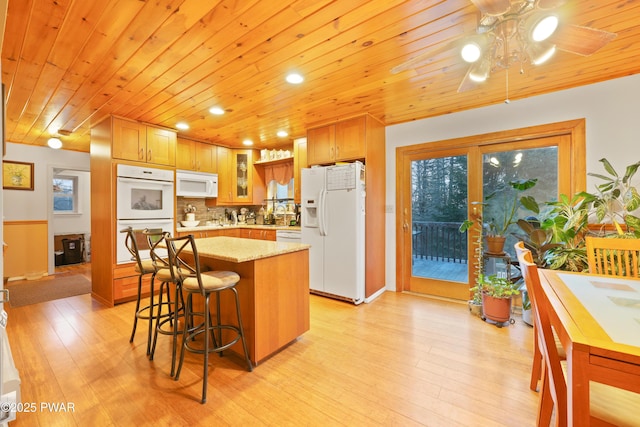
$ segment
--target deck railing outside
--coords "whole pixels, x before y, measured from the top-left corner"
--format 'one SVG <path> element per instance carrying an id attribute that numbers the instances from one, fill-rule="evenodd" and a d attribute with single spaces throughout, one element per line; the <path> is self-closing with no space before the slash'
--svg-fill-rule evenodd
<path id="1" fill-rule="evenodd" d="M 413 254 L 414 258 L 424 259 L 439 260 L 450 262 L 467 263 L 467 232 L 459 232 L 460 222 L 438 222 L 414 221 L 412 225 L 412 238 Z"/>

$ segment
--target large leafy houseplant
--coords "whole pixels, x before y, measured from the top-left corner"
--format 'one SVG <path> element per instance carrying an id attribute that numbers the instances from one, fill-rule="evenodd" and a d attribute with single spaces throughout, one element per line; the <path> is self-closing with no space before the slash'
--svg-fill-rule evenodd
<path id="1" fill-rule="evenodd" d="M 589 215 L 590 207 L 594 200 L 592 196 L 586 193 L 580 193 L 570 199 L 564 194 L 560 195 L 559 200 L 554 202 L 546 202 L 550 209 L 541 214 L 541 228 L 551 233 L 553 242 L 558 244 L 550 248 L 543 254 L 545 266 L 551 269 L 580 272 L 587 268 L 588 262 L 584 243 L 588 228 Z"/>
<path id="2" fill-rule="evenodd" d="M 640 194 L 631 181 L 640 166 L 640 161 L 627 166 L 623 175 L 619 175 L 606 158 L 599 159 L 602 164 L 607 175 L 592 173 L 587 174 L 600 179 L 604 182 L 597 185 L 595 193 L 578 193 L 593 200 L 593 210 L 598 223 L 613 224 L 618 235 L 631 234 L 636 238 L 640 238 L 640 218 L 631 213 L 640 208 Z"/>
<path id="3" fill-rule="evenodd" d="M 535 186 L 537 179 L 517 179 L 501 185 L 494 191 L 486 196 L 483 203 L 474 202 L 474 204 L 483 205 L 485 211 L 491 212 L 491 217 L 484 223 L 482 214 L 473 219 L 470 218 L 464 221 L 460 227 L 460 231 L 464 232 L 470 229 L 477 223 L 481 224 L 479 229 L 487 239 L 488 243 L 487 251 L 491 253 L 502 253 L 502 246 L 494 247 L 491 239 L 499 239 L 499 244 L 504 246 L 504 240 L 509 226 L 516 223 L 519 210 L 522 207 L 537 213 L 539 210 L 538 204 L 532 196 L 520 196 L 521 192 L 525 191 Z"/>
<path id="4" fill-rule="evenodd" d="M 557 201 L 545 203 L 546 208 L 541 210 L 539 217 L 532 221 L 521 221 L 520 226 L 524 234 L 516 234 L 535 255 L 535 248 L 539 252 L 534 257 L 536 264 L 542 267 L 568 271 L 582 271 L 589 268 L 585 246 L 585 236 L 591 232 L 589 226 L 590 220 L 602 224 L 604 230 L 606 223 L 615 226 L 616 234 L 640 239 L 640 219 L 632 213 L 640 207 L 640 196 L 637 189 L 631 182 L 640 165 L 640 161 L 627 166 L 623 175 L 618 174 L 607 159 L 600 159 L 607 175 L 589 172 L 588 175 L 598 178 L 604 182 L 597 185 L 595 193 L 579 192 L 571 197 L 561 193 Z M 539 222 L 539 230 L 535 228 Z"/>
<path id="5" fill-rule="evenodd" d="M 510 225 L 516 223 L 519 209 L 522 207 L 538 213 L 538 204 L 532 196 L 521 196 L 521 193 L 534 187 L 537 183 L 537 179 L 516 179 L 500 186 L 491 193 L 486 196 L 484 205 L 491 209 L 493 214 L 487 222 L 487 236 L 505 236 Z"/>

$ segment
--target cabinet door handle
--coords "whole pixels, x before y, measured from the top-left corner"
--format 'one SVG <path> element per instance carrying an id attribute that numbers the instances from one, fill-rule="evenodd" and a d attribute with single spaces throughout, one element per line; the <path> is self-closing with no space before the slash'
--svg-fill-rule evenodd
<path id="1" fill-rule="evenodd" d="M 147 160 L 150 161 L 151 161 L 152 157 L 152 151 L 150 148 L 148 151 L 148 156 Z"/>
<path id="2" fill-rule="evenodd" d="M 139 159 L 137 160 L 144 160 L 144 148 L 140 148 L 139 153 Z"/>

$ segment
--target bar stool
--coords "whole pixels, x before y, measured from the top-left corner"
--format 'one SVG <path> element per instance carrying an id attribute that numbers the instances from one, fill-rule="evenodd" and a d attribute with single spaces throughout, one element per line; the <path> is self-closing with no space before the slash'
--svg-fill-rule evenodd
<path id="1" fill-rule="evenodd" d="M 229 271 L 212 271 L 202 272 L 193 234 L 182 237 L 168 239 L 169 259 L 171 266 L 180 276 L 183 290 L 187 292 L 187 297 L 185 307 L 185 323 L 191 326 L 183 328 L 183 337 L 179 363 L 175 377 L 178 381 L 184 360 L 185 351 L 204 355 L 204 362 L 203 385 L 201 403 L 206 403 L 209 353 L 215 352 L 222 356 L 223 351 L 228 349 L 239 341 L 241 341 L 249 372 L 253 370 L 246 345 L 242 323 L 238 293 L 235 287 L 241 278 L 237 273 Z M 237 320 L 237 325 L 227 324 L 221 324 L 220 307 L 220 292 L 230 290 L 234 295 Z M 203 312 L 193 312 L 193 298 L 194 294 L 202 295 L 205 300 Z M 216 325 L 212 321 L 209 306 L 210 296 L 215 293 L 216 297 Z M 204 335 L 204 347 L 200 348 L 194 346 L 193 342 L 198 335 Z M 193 317 L 204 317 L 203 323 L 194 326 Z M 192 255 L 193 260 L 190 264 L 184 261 L 183 255 Z M 214 345 L 210 346 L 210 335 Z M 231 333 L 222 335 L 223 330 Z"/>
<path id="2" fill-rule="evenodd" d="M 134 339 L 139 319 L 148 320 L 149 324 L 147 340 L 147 350 L 146 354 L 150 355 L 153 318 L 154 318 L 155 305 L 153 302 L 153 292 L 149 304 L 141 308 L 141 298 L 143 277 L 148 274 L 152 274 L 151 281 L 153 283 L 156 270 L 151 260 L 141 260 L 134 231 L 130 226 L 120 231 L 122 233 L 126 233 L 125 246 L 132 255 L 131 260 L 136 262 L 135 270 L 138 274 L 138 281 L 136 303 L 133 326 L 129 342 L 132 343 Z"/>
<path id="3" fill-rule="evenodd" d="M 168 335 L 172 335 L 172 358 L 171 371 L 170 375 L 174 376 L 176 356 L 177 338 L 178 333 L 183 333 L 178 328 L 179 317 L 184 316 L 184 300 L 182 296 L 180 277 L 171 270 L 165 245 L 171 234 L 161 230 L 145 230 L 144 233 L 147 237 L 149 243 L 151 260 L 155 269 L 155 279 L 160 282 L 160 285 L 157 305 L 158 309 L 155 319 L 156 323 L 154 328 L 151 351 L 148 358 L 153 361 L 157 342 L 158 334 Z M 171 285 L 175 286 L 175 296 L 172 304 L 170 295 Z M 166 302 L 163 298 L 166 293 Z M 166 314 L 164 311 L 165 307 L 167 310 Z"/>

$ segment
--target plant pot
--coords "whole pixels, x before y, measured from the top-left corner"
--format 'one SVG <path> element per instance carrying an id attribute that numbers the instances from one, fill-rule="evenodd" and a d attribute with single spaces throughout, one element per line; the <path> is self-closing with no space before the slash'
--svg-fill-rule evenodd
<path id="1" fill-rule="evenodd" d="M 532 313 L 532 309 L 522 310 L 522 318 L 524 322 L 530 326 L 533 326 Z"/>
<path id="2" fill-rule="evenodd" d="M 476 303 L 472 300 L 469 300 L 468 303 L 469 310 L 471 314 L 480 317 L 482 317 L 482 304 L 480 303 Z"/>
<path id="3" fill-rule="evenodd" d="M 492 254 L 497 254 L 499 255 L 504 254 L 504 246 L 506 237 L 502 236 L 486 236 L 487 246 L 487 253 Z"/>
<path id="4" fill-rule="evenodd" d="M 483 316 L 487 319 L 500 323 L 510 322 L 511 306 L 512 298 L 497 298 L 483 293 L 482 296 Z"/>

